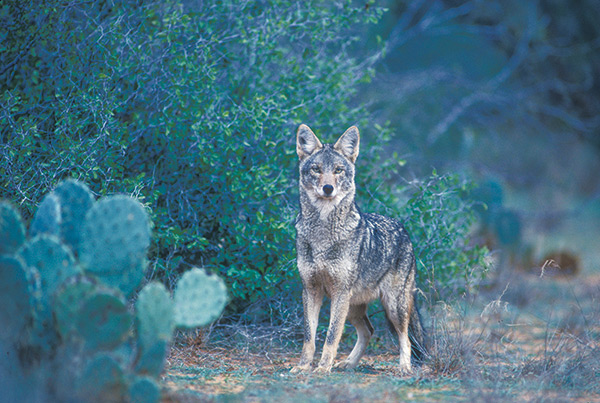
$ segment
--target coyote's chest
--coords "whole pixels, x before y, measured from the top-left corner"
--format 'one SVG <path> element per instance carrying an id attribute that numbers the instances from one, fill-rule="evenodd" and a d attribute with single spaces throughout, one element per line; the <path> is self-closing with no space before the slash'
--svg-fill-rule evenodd
<path id="1" fill-rule="evenodd" d="M 357 237 L 341 240 L 332 240 L 317 242 L 307 242 L 299 249 L 298 258 L 298 267 L 302 278 L 306 281 L 325 290 L 326 295 L 331 296 L 341 289 L 348 290 L 350 297 L 350 304 L 354 305 L 371 301 L 379 295 L 378 287 L 366 288 L 360 278 L 361 267 L 359 267 L 358 258 L 360 251 L 361 243 Z"/>
<path id="2" fill-rule="evenodd" d="M 315 264 L 319 266 L 327 265 L 333 265 L 340 262 L 340 261 L 349 259 L 351 254 L 347 246 L 349 241 L 332 241 L 330 242 L 315 242 L 311 243 L 310 247 L 312 250 L 312 259 Z"/>
<path id="3" fill-rule="evenodd" d="M 298 244 L 298 261 L 300 270 L 305 272 L 338 275 L 342 271 L 351 271 L 355 265 L 357 245 L 356 238 L 346 236 L 345 231 L 332 232 L 329 228 L 315 226 L 305 233 L 299 233 Z"/>
<path id="4" fill-rule="evenodd" d="M 345 277 L 355 271 L 358 253 L 361 242 L 361 236 L 359 228 L 361 224 L 361 216 L 355 205 L 352 197 L 344 198 L 341 203 L 333 209 L 326 219 L 322 219 L 317 209 L 313 208 L 309 198 L 301 192 L 301 212 L 296 220 L 297 240 L 298 267 L 302 276 L 307 277 L 322 276 Z"/>

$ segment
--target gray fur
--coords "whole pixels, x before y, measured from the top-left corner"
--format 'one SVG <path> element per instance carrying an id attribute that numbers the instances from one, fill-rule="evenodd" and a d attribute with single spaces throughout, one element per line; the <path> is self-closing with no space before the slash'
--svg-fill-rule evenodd
<path id="1" fill-rule="evenodd" d="M 380 215 L 361 213 L 355 202 L 355 163 L 359 150 L 359 133 L 356 127 L 349 128 L 334 145 L 322 144 L 308 126 L 302 124 L 297 131 L 297 151 L 300 162 L 300 213 L 296 220 L 297 263 L 303 286 L 304 328 L 305 337 L 300 361 L 291 372 L 310 370 L 315 351 L 315 336 L 319 312 L 324 296 L 331 297 L 330 323 L 322 355 L 315 372 L 328 372 L 332 368 L 346 319 L 356 328 L 358 335 L 356 344 L 349 357 L 335 366 L 343 368 L 353 368 L 357 366 L 374 331 L 367 315 L 367 304 L 380 297 L 388 318 L 398 336 L 400 351 L 400 371 L 411 372 L 411 343 L 409 329 L 413 340 L 413 356 L 424 352 L 424 333 L 415 303 L 415 259 L 410 238 L 400 222 Z"/>

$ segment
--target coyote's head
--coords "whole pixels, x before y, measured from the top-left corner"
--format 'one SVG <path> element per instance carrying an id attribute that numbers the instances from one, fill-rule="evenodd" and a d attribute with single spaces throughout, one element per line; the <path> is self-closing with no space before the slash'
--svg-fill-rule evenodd
<path id="1" fill-rule="evenodd" d="M 300 192 L 307 195 L 311 203 L 319 212 L 321 219 L 325 219 L 342 201 L 353 202 L 355 191 L 354 177 L 355 173 L 355 162 L 359 152 L 359 131 L 355 126 L 349 127 L 334 145 L 327 144 L 323 145 L 309 127 L 303 124 L 297 130 L 297 152 L 300 162 Z"/>

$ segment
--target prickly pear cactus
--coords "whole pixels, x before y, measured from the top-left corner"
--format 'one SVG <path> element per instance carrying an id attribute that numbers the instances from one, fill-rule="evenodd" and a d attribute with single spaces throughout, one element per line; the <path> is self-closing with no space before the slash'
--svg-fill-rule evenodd
<path id="1" fill-rule="evenodd" d="M 75 251 L 79 251 L 84 221 L 87 212 L 91 207 L 94 201 L 93 195 L 86 185 L 76 180 L 69 179 L 62 182 L 54 189 L 53 194 L 58 198 L 60 206 L 60 217 L 61 215 L 60 226 L 61 238 Z"/>
<path id="2" fill-rule="evenodd" d="M 134 370 L 139 374 L 149 375 L 157 378 L 161 373 L 164 367 L 164 364 L 168 349 L 168 343 L 164 340 L 159 339 L 151 345 L 138 350 L 138 355 Z"/>
<path id="3" fill-rule="evenodd" d="M 170 342 L 172 337 L 175 326 L 173 315 L 174 311 L 173 302 L 170 297 L 169 293 L 163 284 L 157 282 L 153 282 L 145 286 L 140 293 L 135 305 L 136 313 L 136 327 L 139 346 L 145 350 L 151 347 L 159 340 Z"/>
<path id="4" fill-rule="evenodd" d="M 82 276 L 77 276 L 69 279 L 59 288 L 53 297 L 53 309 L 56 322 L 56 326 L 58 331 L 64 340 L 68 340 L 71 334 L 77 332 L 77 325 L 80 311 L 83 304 L 98 288 L 97 284 L 90 278 Z"/>
<path id="5" fill-rule="evenodd" d="M 5 254 L 12 254 L 22 245 L 25 240 L 25 230 L 20 215 L 9 203 L 0 201 L 0 255 Z"/>
<path id="6" fill-rule="evenodd" d="M 126 394 L 127 388 L 125 375 L 123 370 L 119 364 L 114 358 L 107 354 L 101 353 L 90 360 L 81 374 L 77 381 L 76 387 L 77 395 L 82 401 L 91 402 L 117 402 L 126 401 Z"/>
<path id="7" fill-rule="evenodd" d="M 62 220 L 61 217 L 61 207 L 59 198 L 55 194 L 51 193 L 46 195 L 42 202 L 38 207 L 30 226 L 30 236 L 34 237 L 41 234 L 52 235 L 57 237 L 61 236 L 60 228 Z"/>
<path id="8" fill-rule="evenodd" d="M 167 347 L 171 340 L 175 326 L 173 317 L 174 307 L 168 291 L 161 283 L 154 282 L 145 286 L 140 293 L 136 302 L 135 308 L 136 312 L 136 329 L 138 344 L 138 355 L 136 365 L 136 371 L 139 373 L 157 376 L 161 373 L 164 366 L 167 351 Z"/>
<path id="9" fill-rule="evenodd" d="M 51 296 L 59 285 L 69 277 L 75 275 L 80 272 L 69 249 L 62 244 L 55 236 L 41 235 L 24 244 L 17 254 L 24 262 L 30 275 L 30 289 L 34 298 L 34 311 L 32 324 L 28 330 L 28 338 L 32 349 L 36 350 L 36 354 L 43 353 L 50 354 L 59 342 L 58 332 L 55 326 Z"/>
<path id="10" fill-rule="evenodd" d="M 132 403 L 158 403 L 160 400 L 160 389 L 156 382 L 152 378 L 144 376 L 136 378 L 129 387 L 129 401 Z"/>
<path id="11" fill-rule="evenodd" d="M 32 354 L 46 358 L 52 354 L 60 343 L 60 338 L 54 323 L 52 308 L 46 299 L 43 297 L 36 299 L 34 311 L 33 322 L 28 328 L 26 340 Z"/>
<path id="12" fill-rule="evenodd" d="M 90 350 L 105 350 L 117 347 L 124 342 L 128 335 L 131 325 L 133 321 L 130 313 L 123 298 L 109 291 L 98 291 L 87 298 L 79 310 L 77 320 L 77 330 L 85 341 L 86 347 Z"/>
<path id="13" fill-rule="evenodd" d="M 18 252 L 28 266 L 36 268 L 40 274 L 41 278 L 42 286 L 46 294 L 53 294 L 59 285 L 68 278 L 81 273 L 81 269 L 76 265 L 75 260 L 70 250 L 63 246 L 57 238 L 47 235 L 41 235 L 26 243 Z"/>
<path id="14" fill-rule="evenodd" d="M 142 282 L 147 265 L 147 261 L 144 259 L 138 262 L 138 266 L 134 269 L 128 270 L 121 272 L 110 273 L 110 272 L 99 272 L 94 273 L 94 271 L 88 269 L 88 272 L 93 274 L 105 284 L 118 289 L 126 296 L 128 297 L 132 296 L 133 292 L 136 291 Z"/>
<path id="15" fill-rule="evenodd" d="M 80 260 L 86 271 L 96 276 L 111 286 L 119 287 L 127 296 L 138 287 L 143 277 L 146 266 L 146 256 L 150 242 L 150 227 L 147 215 L 142 205 L 130 197 L 122 196 L 113 196 L 105 198 L 94 204 L 86 216 L 80 252 Z"/>
<path id="16" fill-rule="evenodd" d="M 33 324 L 28 332 L 31 346 L 40 352 L 51 354 L 54 348 L 60 342 L 58 330 L 56 325 L 52 297 L 58 287 L 67 279 L 81 272 L 68 248 L 62 244 L 56 237 L 48 235 L 41 235 L 29 241 L 18 251 L 18 255 L 24 260 L 29 270 L 33 270 L 39 278 L 39 291 L 35 299 L 34 318 Z"/>
<path id="17" fill-rule="evenodd" d="M 218 277 L 207 275 L 202 269 L 193 269 L 182 276 L 172 300 L 166 288 L 160 283 L 149 284 L 140 292 L 135 306 L 136 344 L 132 339 L 133 314 L 125 299 L 137 289 L 143 279 L 150 240 L 150 222 L 143 206 L 133 199 L 125 196 L 108 197 L 96 202 L 86 185 L 73 180 L 63 182 L 50 194 L 45 197 L 34 217 L 30 229 L 31 238 L 26 242 L 24 228 L 18 213 L 9 204 L 0 203 L 0 345 L 9 347 L 8 353 L 22 365 L 13 374 L 28 373 L 31 380 L 53 379 L 57 382 L 51 386 L 58 400 L 158 402 L 161 394 L 156 379 L 162 371 L 175 327 L 190 328 L 205 325 L 218 317 L 226 302 L 225 286 Z M 47 383 L 38 381 L 40 390 L 46 391 Z"/>
<path id="18" fill-rule="evenodd" d="M 12 342 L 17 340 L 32 318 L 33 314 L 34 299 L 30 287 L 30 280 L 24 264 L 21 259 L 5 256 L 0 256 L 0 294 L 1 298 L 0 309 L 0 340 L 8 341 Z"/>
<path id="19" fill-rule="evenodd" d="M 177 327 L 188 328 L 192 328 L 205 325 L 217 319 L 221 313 L 227 301 L 226 288 L 223 282 L 219 277 L 212 275 L 207 275 L 203 269 L 193 268 L 185 273 L 179 281 L 178 281 L 174 295 L 175 309 L 175 322 Z"/>

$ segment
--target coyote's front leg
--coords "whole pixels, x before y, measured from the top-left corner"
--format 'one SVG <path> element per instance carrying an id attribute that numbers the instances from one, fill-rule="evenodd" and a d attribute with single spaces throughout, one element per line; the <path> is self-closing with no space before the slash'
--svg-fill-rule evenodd
<path id="1" fill-rule="evenodd" d="M 331 307 L 330 322 L 321 358 L 318 366 L 314 371 L 320 373 L 325 373 L 330 371 L 333 365 L 333 362 L 337 354 L 338 347 L 344 327 L 350 304 L 350 293 L 342 291 L 332 296 Z"/>
<path id="2" fill-rule="evenodd" d="M 315 340 L 319 314 L 323 299 L 323 291 L 317 288 L 309 288 L 305 286 L 303 290 L 302 296 L 304 312 L 304 342 L 301 357 L 299 363 L 290 370 L 294 373 L 310 370 L 315 351 Z"/>

